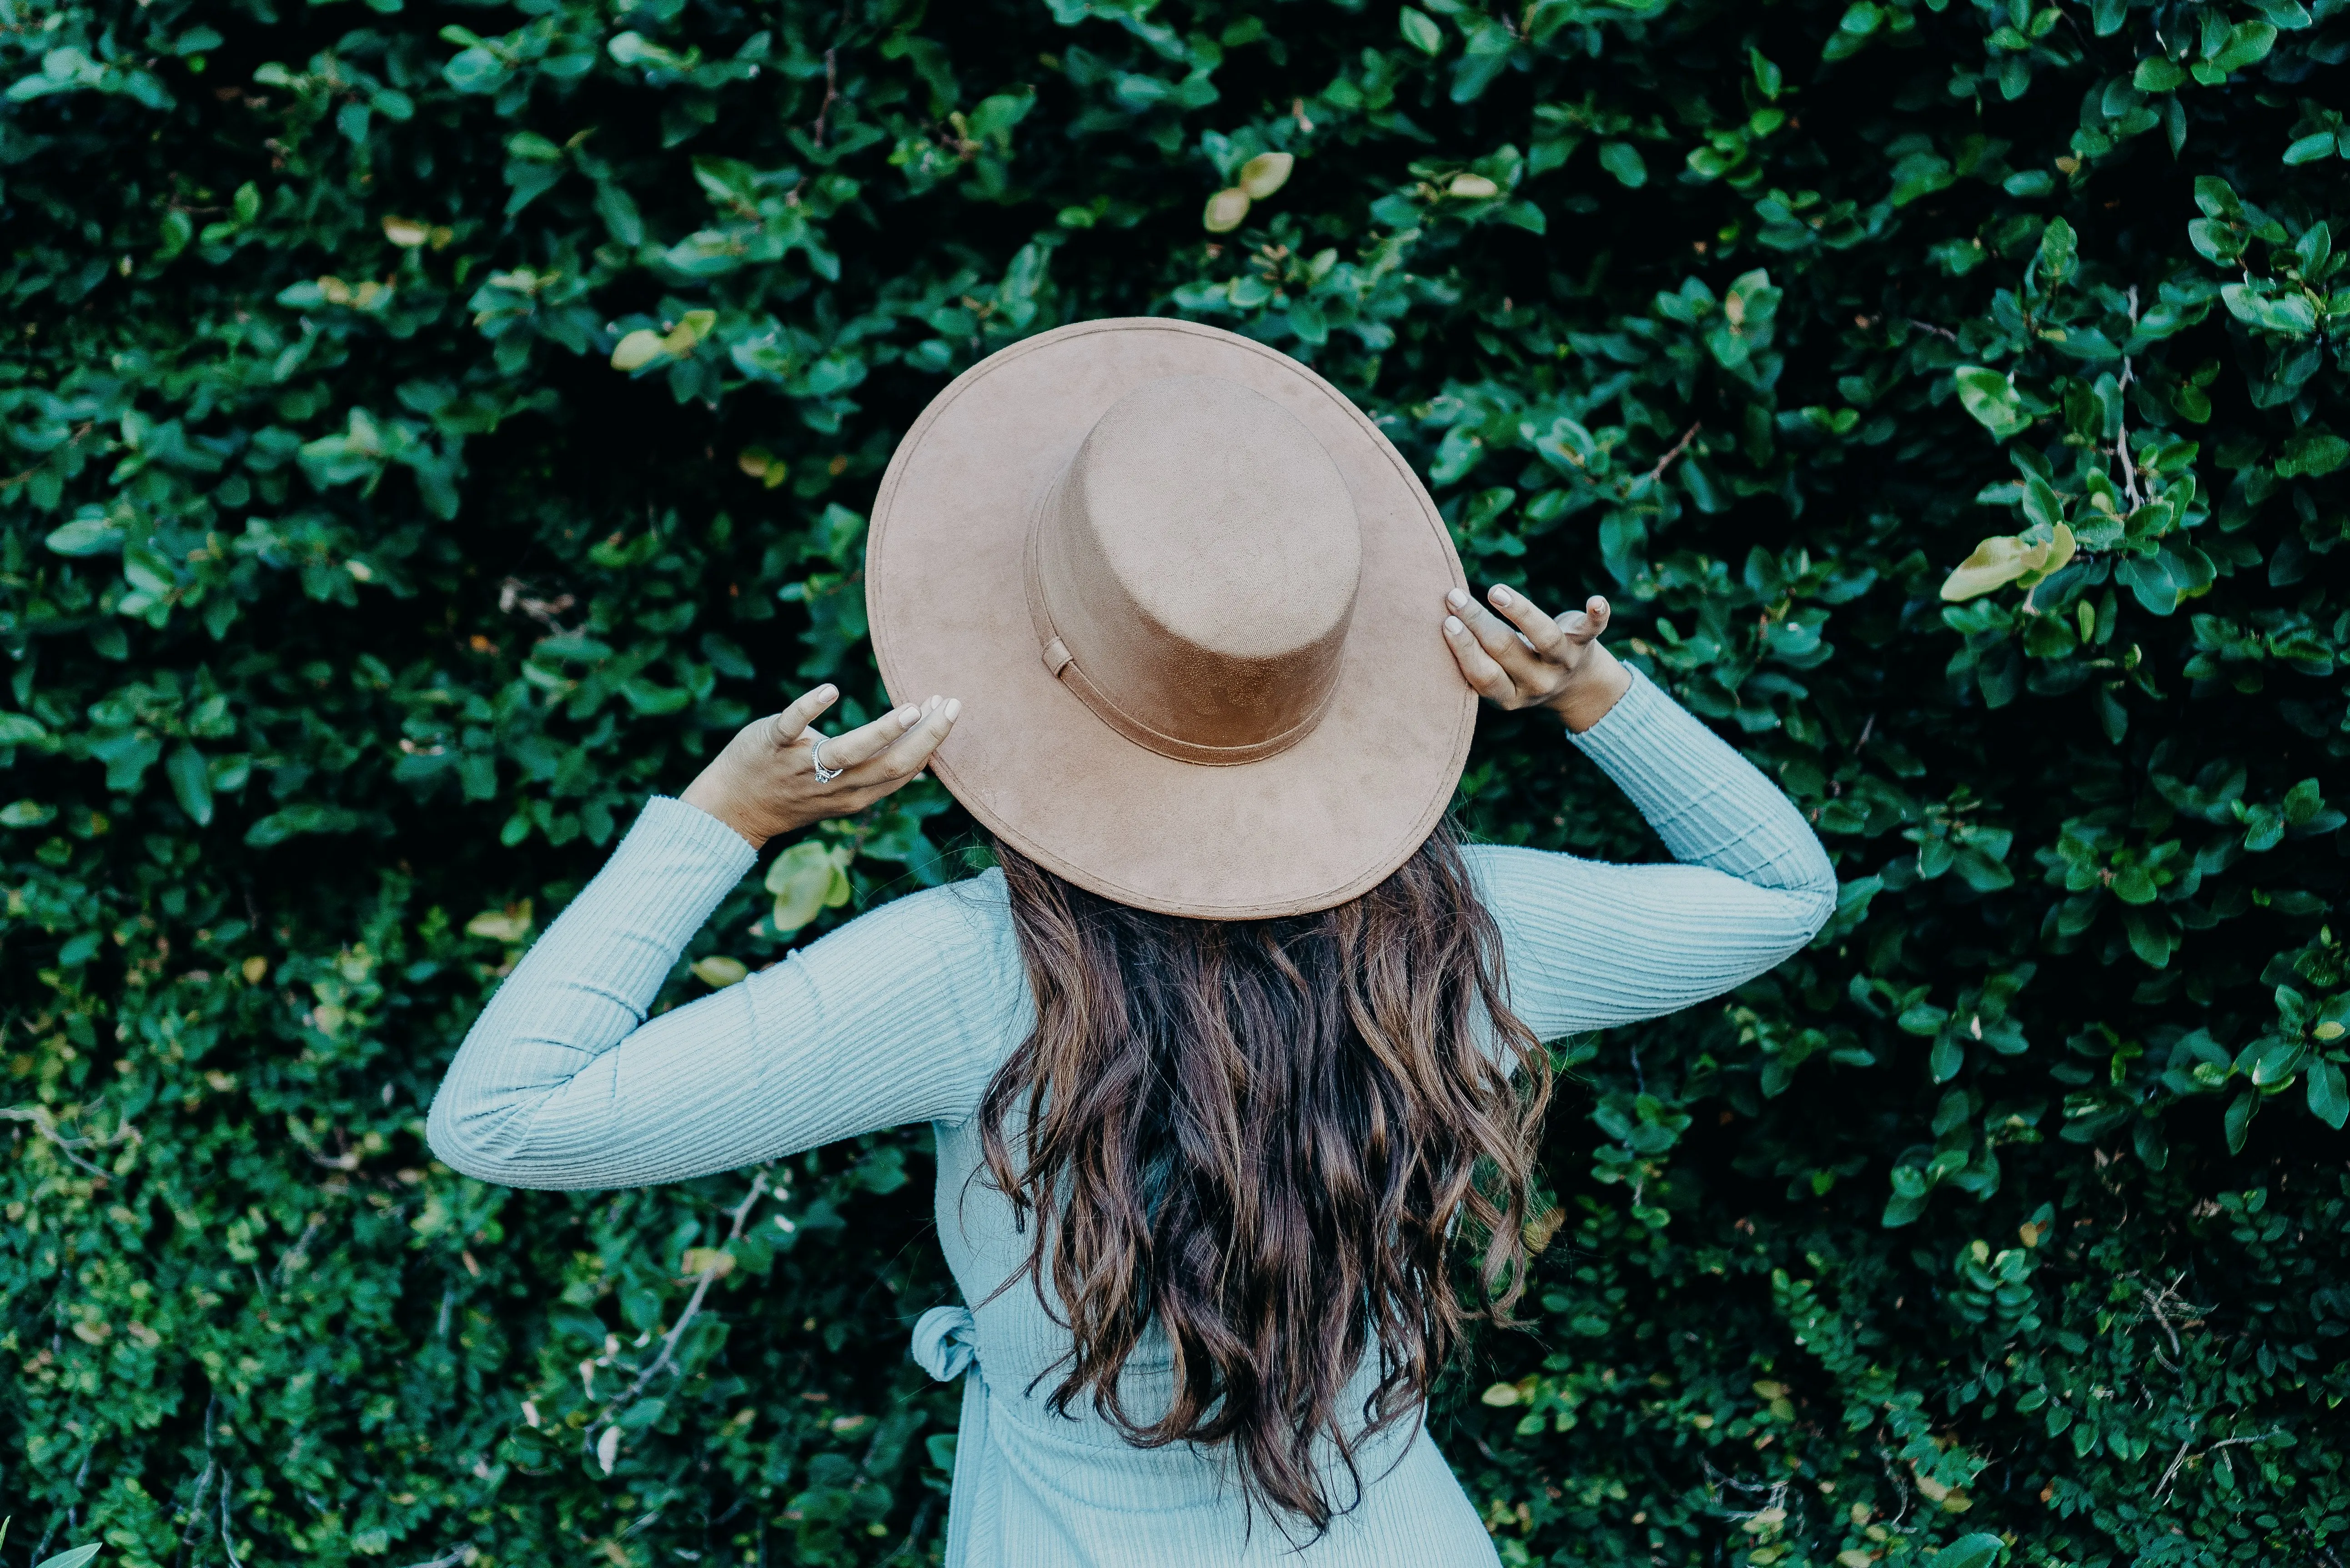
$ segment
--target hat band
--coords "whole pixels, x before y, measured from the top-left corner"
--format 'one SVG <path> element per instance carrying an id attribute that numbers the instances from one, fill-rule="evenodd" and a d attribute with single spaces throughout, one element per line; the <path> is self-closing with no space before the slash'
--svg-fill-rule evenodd
<path id="1" fill-rule="evenodd" d="M 1044 591 L 1038 556 L 1042 519 L 1061 485 L 1056 478 L 1033 512 L 1024 556 L 1025 597 L 1046 669 L 1096 716 L 1133 743 L 1171 759 L 1206 766 L 1241 765 L 1270 758 L 1294 747 L 1316 727 L 1336 698 L 1338 682 L 1334 680 L 1319 702 L 1290 728 L 1263 740 L 1235 746 L 1203 745 L 1164 733 L 1124 711 L 1087 676 L 1055 630 Z"/>

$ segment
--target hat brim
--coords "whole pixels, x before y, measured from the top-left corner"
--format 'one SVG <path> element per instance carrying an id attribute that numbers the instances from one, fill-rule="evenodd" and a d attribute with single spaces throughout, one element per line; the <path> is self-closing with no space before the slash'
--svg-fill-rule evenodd
<path id="1" fill-rule="evenodd" d="M 1326 909 L 1367 891 L 1414 853 L 1445 812 L 1467 757 L 1477 705 L 1440 635 L 1444 594 L 1465 579 L 1443 521 L 1402 456 L 1340 391 L 1286 355 L 1226 331 L 1169 318 L 1119 318 L 1073 324 L 1023 341 L 973 366 L 939 394 L 898 447 L 883 480 L 868 530 L 866 595 L 872 640 L 887 691 L 899 703 L 943 693 L 962 699 L 962 717 L 931 766 L 972 815 L 1032 859 L 1083 888 L 1132 907 L 1197 919 L 1261 919 Z M 1315 730 L 1284 753 L 1246 764 L 1217 767 L 1177 761 L 1138 746 L 1097 717 L 1046 669 L 1026 608 L 1023 556 L 1033 507 L 1106 409 L 1139 384 L 1170 376 L 1218 376 L 1248 385 L 1299 418 L 1330 454 L 1348 485 L 1362 527 L 1362 575 L 1334 700 Z"/>

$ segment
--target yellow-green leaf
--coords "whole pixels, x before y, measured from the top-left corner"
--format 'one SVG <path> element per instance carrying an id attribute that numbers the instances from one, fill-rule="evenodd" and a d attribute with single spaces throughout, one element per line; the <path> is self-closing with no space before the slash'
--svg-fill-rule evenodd
<path id="1" fill-rule="evenodd" d="M 1242 169 L 1237 187 L 1253 200 L 1264 200 L 1283 187 L 1292 173 L 1295 160 L 1292 153 L 1276 151 L 1261 154 L 1248 161 Z"/>
<path id="2" fill-rule="evenodd" d="M 1226 233 L 1237 228 L 1245 218 L 1250 208 L 1250 197 L 1245 191 L 1236 187 L 1219 191 L 1209 199 L 1203 213 L 1203 226 L 1209 233 Z"/>
<path id="3" fill-rule="evenodd" d="M 674 357 L 681 357 L 690 353 L 707 336 L 715 324 L 716 312 L 705 309 L 687 312 L 669 333 L 659 340 L 662 351 Z"/>
<path id="4" fill-rule="evenodd" d="M 753 447 L 744 449 L 738 456 L 738 466 L 744 474 L 761 480 L 766 488 L 775 488 L 782 484 L 788 476 L 788 463 L 762 448 Z"/>
<path id="5" fill-rule="evenodd" d="M 633 372 L 650 363 L 666 351 L 662 336 L 649 329 L 637 329 L 625 335 L 615 348 L 610 362 L 613 369 L 625 372 Z"/>
<path id="6" fill-rule="evenodd" d="M 501 910 L 486 910 L 477 914 L 467 922 L 465 929 L 468 934 L 513 944 L 522 942 L 527 938 L 534 922 L 533 900 L 524 899 Z"/>
<path id="7" fill-rule="evenodd" d="M 707 1273 L 715 1278 L 723 1278 L 732 1272 L 737 1262 L 732 1253 L 719 1248 L 693 1248 L 686 1251 L 683 1256 L 683 1268 L 687 1273 L 696 1275 Z"/>
<path id="8" fill-rule="evenodd" d="M 748 967 L 739 960 L 722 955 L 712 955 L 695 961 L 691 967 L 691 971 L 705 983 L 716 989 L 722 989 L 739 982 L 747 977 Z"/>
<path id="9" fill-rule="evenodd" d="M 2060 570 L 2074 557 L 2077 546 L 2073 534 L 2066 524 L 2059 522 L 2054 525 L 2052 538 L 2044 544 L 2033 547 L 2032 554 L 2036 558 L 2019 580 L 2019 585 L 2028 589 Z"/>
<path id="10" fill-rule="evenodd" d="M 1483 175 L 1465 172 L 1454 175 L 1447 187 L 1447 193 L 1453 197 L 1467 200 L 1483 200 L 1499 196 L 1500 189 L 1494 181 Z"/>
<path id="11" fill-rule="evenodd" d="M 393 245 L 405 249 L 420 248 L 429 243 L 433 235 L 431 225 L 418 220 L 387 215 L 381 224 L 383 234 Z"/>
<path id="12" fill-rule="evenodd" d="M 824 908 L 838 908 L 850 896 L 841 854 L 812 839 L 790 846 L 770 866 L 764 886 L 776 898 L 771 921 L 778 935 L 789 935 L 812 921 Z"/>
<path id="13" fill-rule="evenodd" d="M 1987 538 L 1948 576 L 1939 592 L 1945 601 L 1957 602 L 1978 597 L 2010 583 L 2032 569 L 2033 549 L 2013 535 Z"/>

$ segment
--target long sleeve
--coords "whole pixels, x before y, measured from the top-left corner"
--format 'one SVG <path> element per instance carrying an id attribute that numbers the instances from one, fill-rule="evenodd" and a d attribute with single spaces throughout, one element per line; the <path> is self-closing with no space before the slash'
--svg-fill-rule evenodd
<path id="1" fill-rule="evenodd" d="M 1825 854 L 1794 805 L 1760 773 L 1645 678 L 1636 674 L 1631 688 L 1596 726 L 1571 740 L 1617 784 L 1658 832 L 1679 865 L 1617 865 L 1523 848 L 1484 846 L 1470 851 L 1475 875 L 1503 929 L 1513 1008 L 1544 1039 L 1669 1013 L 1721 993 L 1782 961 L 1817 934 L 1835 907 L 1837 883 Z"/>
<path id="2" fill-rule="evenodd" d="M 432 1107 L 427 1135 L 438 1158 L 481 1179 L 529 1188 L 596 1188 L 654 1184 L 732 1168 L 884 1127 L 967 1116 L 1020 1026 L 1017 952 L 1008 952 L 1000 876 L 926 890 L 885 906 L 743 981 L 647 1022 L 648 1010 L 685 945 L 756 858 L 740 836 L 704 812 L 672 799 L 654 798 L 603 870 L 524 958 L 469 1033 Z"/>

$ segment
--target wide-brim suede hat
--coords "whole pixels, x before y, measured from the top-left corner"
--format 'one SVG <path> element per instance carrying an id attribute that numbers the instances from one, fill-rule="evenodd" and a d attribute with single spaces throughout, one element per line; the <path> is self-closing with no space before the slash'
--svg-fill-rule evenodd
<path id="1" fill-rule="evenodd" d="M 1377 885 L 1416 850 L 1447 809 L 1472 735 L 1476 702 L 1442 639 L 1443 595 L 1464 579 L 1445 525 L 1418 477 L 1367 417 L 1319 375 L 1279 352 L 1231 333 L 1180 320 L 1125 317 L 1073 324 L 1008 347 L 962 373 L 930 405 L 896 450 L 877 497 L 867 552 L 867 600 L 873 643 L 892 701 L 957 695 L 963 714 L 931 766 L 972 815 L 1024 855 L 1076 884 L 1129 906 L 1195 919 L 1254 919 L 1304 913 L 1344 903 Z"/>

